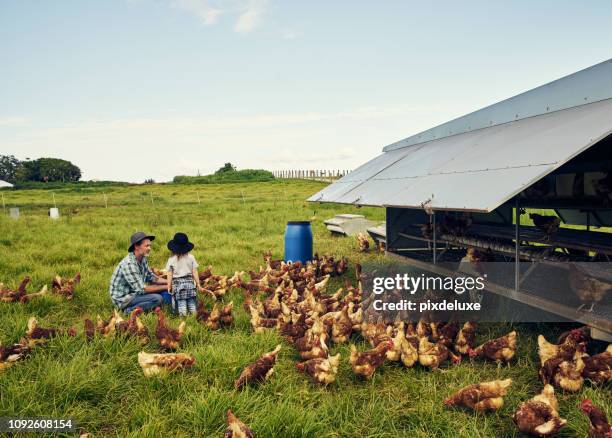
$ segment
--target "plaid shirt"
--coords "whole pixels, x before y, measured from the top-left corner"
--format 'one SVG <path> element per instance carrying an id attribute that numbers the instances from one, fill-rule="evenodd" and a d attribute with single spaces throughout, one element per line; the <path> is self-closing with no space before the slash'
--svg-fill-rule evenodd
<path id="1" fill-rule="evenodd" d="M 174 278 L 172 280 L 172 290 L 171 294 L 178 300 L 184 300 L 198 296 L 197 295 L 196 285 L 192 275 L 187 276 Z"/>
<path id="2" fill-rule="evenodd" d="M 130 303 L 135 296 L 144 294 L 145 283 L 155 281 L 158 279 L 148 266 L 147 258 L 143 257 L 140 263 L 131 251 L 117 266 L 114 271 L 111 278 L 109 290 L 112 301 L 118 308 L 123 309 Z"/>

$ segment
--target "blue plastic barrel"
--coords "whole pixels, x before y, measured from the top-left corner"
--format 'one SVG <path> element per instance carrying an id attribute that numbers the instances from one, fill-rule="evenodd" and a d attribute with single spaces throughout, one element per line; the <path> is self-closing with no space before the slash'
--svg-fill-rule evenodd
<path id="1" fill-rule="evenodd" d="M 311 225 L 309 221 L 289 221 L 287 224 L 285 234 L 285 262 L 294 262 L 298 261 L 305 263 L 313 259 L 313 235 Z"/>

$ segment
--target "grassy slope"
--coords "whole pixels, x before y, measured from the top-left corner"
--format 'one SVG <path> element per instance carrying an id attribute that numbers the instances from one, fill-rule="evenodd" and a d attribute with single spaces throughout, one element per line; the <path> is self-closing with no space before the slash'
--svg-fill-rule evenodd
<path id="1" fill-rule="evenodd" d="M 407 370 L 395 364 L 384 365 L 370 383 L 358 380 L 349 368 L 347 346 L 333 347 L 332 353 L 341 352 L 343 358 L 336 384 L 327 389 L 318 388 L 294 370 L 295 351 L 284 343 L 275 375 L 268 384 L 236 392 L 231 384 L 244 366 L 282 341 L 273 333 L 257 335 L 250 333 L 248 319 L 241 306 L 240 292 L 232 291 L 227 299 L 235 299 L 237 320 L 234 328 L 212 333 L 189 317 L 184 349 L 198 359 L 193 371 L 145 380 L 135 360 L 140 347 L 135 341 L 119 339 L 100 340 L 87 344 L 82 337 L 57 339 L 42 347 L 28 360 L 0 374 L 0 412 L 4 415 L 49 415 L 76 418 L 83 430 L 99 435 L 133 435 L 156 436 L 162 434 L 220 436 L 224 427 L 224 413 L 229 407 L 260 436 L 517 436 L 510 417 L 519 402 L 539 391 L 535 337 L 542 330 L 551 340 L 558 331 L 553 327 L 520 326 L 518 359 L 510 369 L 477 361 L 433 373 L 417 366 Z M 53 205 L 50 192 L 36 190 L 4 192 L 8 206 L 21 206 L 23 218 L 16 222 L 0 216 L 0 280 L 14 287 L 25 274 L 32 276 L 31 292 L 49 282 L 54 274 L 71 275 L 80 270 L 84 279 L 71 303 L 52 296 L 23 305 L 0 305 L 0 343 L 16 342 L 23 334 L 28 316 L 37 315 L 42 326 L 67 326 L 75 323 L 81 331 L 83 316 L 108 315 L 111 310 L 107 289 L 112 268 L 124 255 L 128 236 L 139 228 L 158 235 L 150 263 L 162 267 L 168 255 L 164 244 L 177 231 L 185 231 L 196 244 L 194 254 L 202 265 L 213 264 L 215 272 L 229 273 L 259 266 L 263 250 L 272 249 L 275 256 L 282 257 L 284 224 L 289 220 L 315 218 L 314 227 L 316 251 L 348 256 L 352 262 L 368 257 L 357 253 L 355 240 L 331 237 L 321 222 L 337 212 L 356 212 L 381 221 L 385 213 L 380 209 L 308 204 L 302 200 L 324 185 L 316 182 L 278 182 L 197 186 L 156 185 L 54 192 L 63 216 L 60 221 L 49 221 L 45 209 Z M 501 412 L 485 415 L 443 409 L 442 400 L 451 392 L 472 382 L 510 377 L 516 380 Z M 612 414 L 610 389 L 593 390 L 588 384 L 578 395 L 558 393 L 561 415 L 570 421 L 562 436 L 586 436 L 587 421 L 577 408 L 578 401 L 586 395 Z M 481 330 L 481 339 L 506 332 L 510 327 L 494 326 Z M 147 315 L 144 319 L 151 330 L 155 327 L 154 317 Z M 110 207 L 104 210 L 103 190 L 109 197 Z M 153 352 L 155 343 L 145 348 Z M 196 190 L 202 203 L 197 203 Z"/>

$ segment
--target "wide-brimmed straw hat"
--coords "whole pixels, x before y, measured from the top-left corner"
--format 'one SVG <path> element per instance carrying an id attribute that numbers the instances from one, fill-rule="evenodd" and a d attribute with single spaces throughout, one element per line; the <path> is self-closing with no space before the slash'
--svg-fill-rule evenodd
<path id="1" fill-rule="evenodd" d="M 130 245 L 128 249 L 128 252 L 133 252 L 134 250 L 134 246 L 139 243 L 143 240 L 145 239 L 149 239 L 151 241 L 155 240 L 155 236 L 153 235 L 148 235 L 145 233 L 141 231 L 140 231 L 133 234 L 130 239 Z"/>
<path id="2" fill-rule="evenodd" d="M 167 245 L 168 249 L 174 253 L 178 254 L 182 254 L 190 252 L 194 247 L 193 243 L 189 242 L 188 237 L 185 233 L 178 232 L 174 235 L 173 239 L 169 241 Z"/>

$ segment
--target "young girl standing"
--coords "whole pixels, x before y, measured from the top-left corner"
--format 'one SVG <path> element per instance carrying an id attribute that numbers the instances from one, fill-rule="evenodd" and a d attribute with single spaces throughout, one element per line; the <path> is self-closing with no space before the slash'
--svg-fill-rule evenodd
<path id="1" fill-rule="evenodd" d="M 167 247 L 172 252 L 172 256 L 167 260 L 166 269 L 168 273 L 168 290 L 172 296 L 172 306 L 174 310 L 178 312 L 180 316 L 185 316 L 189 313 L 196 313 L 197 291 L 201 288 L 197 269 L 199 265 L 194 257 L 190 252 L 194 247 L 194 243 L 189 242 L 187 235 L 179 232 L 175 234 L 173 239 L 168 242 Z"/>

